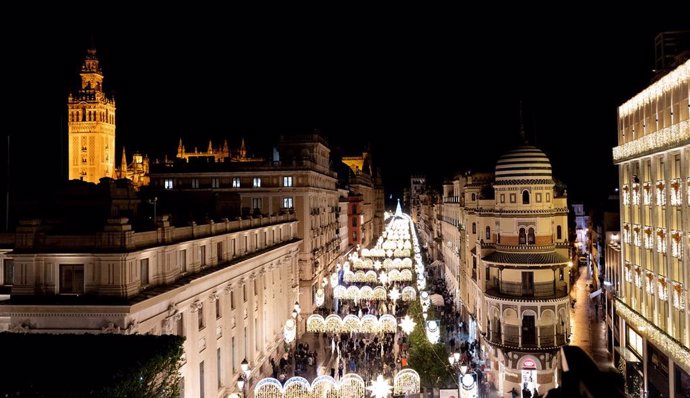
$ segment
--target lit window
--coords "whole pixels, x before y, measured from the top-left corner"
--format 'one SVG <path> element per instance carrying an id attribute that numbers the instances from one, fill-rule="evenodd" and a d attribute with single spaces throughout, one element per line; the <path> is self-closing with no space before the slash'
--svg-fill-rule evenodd
<path id="1" fill-rule="evenodd" d="M 293 177 L 291 176 L 286 176 L 288 177 L 283 177 L 283 186 L 286 187 L 292 187 L 293 185 Z"/>
<path id="2" fill-rule="evenodd" d="M 260 210 L 262 206 L 262 202 L 261 198 L 252 198 L 252 208 L 254 209 L 258 209 Z"/>
<path id="3" fill-rule="evenodd" d="M 212 188 L 219 188 L 220 186 L 220 179 L 218 178 L 213 178 L 212 181 Z"/>
<path id="4" fill-rule="evenodd" d="M 256 177 L 254 178 L 253 179 L 253 187 L 256 188 L 260 188 L 261 186 L 261 178 Z"/>
<path id="5" fill-rule="evenodd" d="M 235 188 L 239 188 L 241 187 L 240 178 L 238 177 L 234 177 L 232 180 L 232 187 Z"/>
<path id="6" fill-rule="evenodd" d="M 194 177 L 191 181 L 191 184 L 192 188 L 199 188 L 199 180 L 195 178 Z"/>
<path id="7" fill-rule="evenodd" d="M 164 189 L 173 189 L 173 179 L 165 179 L 164 182 Z"/>
<path id="8" fill-rule="evenodd" d="M 80 294 L 84 292 L 84 265 L 60 265 L 60 294 Z"/>
<path id="9" fill-rule="evenodd" d="M 284 197 L 283 200 L 283 208 L 293 208 L 293 198 L 291 197 Z"/>

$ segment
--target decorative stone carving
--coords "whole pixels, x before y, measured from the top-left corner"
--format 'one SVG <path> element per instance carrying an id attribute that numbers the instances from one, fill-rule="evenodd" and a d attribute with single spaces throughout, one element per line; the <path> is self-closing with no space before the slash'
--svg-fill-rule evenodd
<path id="1" fill-rule="evenodd" d="M 232 292 L 233 288 L 232 284 L 228 283 L 230 284 L 227 284 L 225 288 L 224 287 L 225 294 L 230 294 Z"/>
<path id="2" fill-rule="evenodd" d="M 107 322 L 106 326 L 102 327 L 101 329 L 102 333 L 107 333 L 118 334 L 122 333 L 122 330 L 119 325 L 117 325 L 113 322 Z"/>
<path id="3" fill-rule="evenodd" d="M 191 312 L 195 313 L 196 312 L 203 308 L 203 302 L 197 299 L 190 305 L 190 308 Z"/>
<path id="4" fill-rule="evenodd" d="M 124 330 L 124 334 L 130 335 L 132 334 L 136 334 L 138 331 L 138 323 L 136 320 L 132 320 L 128 325 L 126 329 Z"/>
<path id="5" fill-rule="evenodd" d="M 214 291 L 214 292 L 210 294 L 209 299 L 212 303 L 217 302 L 215 301 L 219 300 L 219 296 L 217 292 Z"/>
<path id="6" fill-rule="evenodd" d="M 174 334 L 173 332 L 174 324 L 181 319 L 182 314 L 179 311 L 177 305 L 172 302 L 168 308 L 168 314 L 163 321 L 162 329 L 162 334 Z"/>
<path id="7" fill-rule="evenodd" d="M 18 333 L 26 333 L 30 332 L 30 329 L 35 328 L 35 325 L 32 325 L 29 320 L 25 320 L 17 324 L 11 324 L 9 328 L 10 333 L 11 332 Z"/>

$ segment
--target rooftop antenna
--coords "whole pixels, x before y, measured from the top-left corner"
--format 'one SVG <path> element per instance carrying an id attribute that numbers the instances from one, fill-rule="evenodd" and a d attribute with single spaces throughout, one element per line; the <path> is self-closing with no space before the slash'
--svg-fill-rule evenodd
<path id="1" fill-rule="evenodd" d="M 524 144 L 527 144 L 527 140 L 526 138 L 524 126 L 523 109 L 523 104 L 521 99 L 519 103 L 520 107 L 519 109 L 520 111 L 520 135 L 521 139 Z"/>

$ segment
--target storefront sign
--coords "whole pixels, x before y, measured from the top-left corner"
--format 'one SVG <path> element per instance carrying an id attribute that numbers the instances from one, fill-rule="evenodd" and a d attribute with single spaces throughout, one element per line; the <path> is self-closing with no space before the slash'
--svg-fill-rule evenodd
<path id="1" fill-rule="evenodd" d="M 536 364 L 534 360 L 529 358 L 528 358 L 523 361 L 523 368 L 526 369 L 536 369 Z"/>

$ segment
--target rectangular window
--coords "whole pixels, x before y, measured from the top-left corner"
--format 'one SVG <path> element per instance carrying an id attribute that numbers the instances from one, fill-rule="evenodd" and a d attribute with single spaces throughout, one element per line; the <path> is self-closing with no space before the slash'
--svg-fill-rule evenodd
<path id="1" fill-rule="evenodd" d="M 167 190 L 173 189 L 173 179 L 164 179 L 164 189 L 169 189 Z"/>
<path id="2" fill-rule="evenodd" d="M 551 198 L 551 194 L 550 193 L 546 193 L 546 202 L 550 202 Z"/>
<path id="3" fill-rule="evenodd" d="M 500 203 L 505 203 L 505 194 L 500 194 Z"/>
<path id="4" fill-rule="evenodd" d="M 285 176 L 287 177 L 283 177 L 283 186 L 286 187 L 292 187 L 293 185 L 293 177 L 291 176 Z"/>
<path id="5" fill-rule="evenodd" d="M 261 178 L 257 177 L 253 178 L 253 187 L 256 188 L 260 188 L 261 186 Z"/>
<path id="6" fill-rule="evenodd" d="M 232 239 L 231 244 L 231 256 L 234 258 L 236 254 L 236 239 Z"/>
<path id="7" fill-rule="evenodd" d="M 218 178 L 212 178 L 212 188 L 219 188 L 220 186 L 220 179 Z"/>
<path id="8" fill-rule="evenodd" d="M 262 203 L 262 199 L 260 198 L 252 198 L 252 209 L 257 209 L 260 211 L 261 211 Z"/>
<path id="9" fill-rule="evenodd" d="M 536 193 L 536 202 L 541 203 L 542 201 L 542 194 L 540 193 Z"/>
<path id="10" fill-rule="evenodd" d="M 204 377 L 205 379 L 204 372 L 204 361 L 201 361 L 199 365 L 199 369 L 200 385 L 199 383 L 200 389 L 200 398 L 205 398 L 205 390 L 204 388 L 205 384 Z"/>
<path id="11" fill-rule="evenodd" d="M 293 208 L 293 198 L 291 197 L 284 197 L 283 200 L 283 208 Z"/>
<path id="12" fill-rule="evenodd" d="M 193 178 L 191 181 L 191 184 L 192 188 L 199 188 L 199 180 L 197 178 Z"/>
<path id="13" fill-rule="evenodd" d="M 219 263 L 223 261 L 224 261 L 224 257 L 223 242 L 217 242 L 217 262 Z"/>
<path id="14" fill-rule="evenodd" d="M 200 308 L 199 308 L 197 313 L 198 317 L 198 330 L 201 330 L 205 328 L 204 310 L 203 305 L 202 303 Z"/>
<path id="15" fill-rule="evenodd" d="M 352 222 L 352 226 L 355 227 L 357 226 L 357 218 L 355 217 L 353 217 Z"/>
<path id="16" fill-rule="evenodd" d="M 5 260 L 4 261 L 3 280 L 4 285 L 13 285 L 14 283 L 14 260 L 7 259 Z"/>
<path id="17" fill-rule="evenodd" d="M 643 357 L 643 340 L 641 336 L 634 330 L 628 326 L 628 340 L 627 338 L 628 348 L 629 348 L 636 353 L 639 357 Z"/>
<path id="18" fill-rule="evenodd" d="M 253 292 L 255 296 L 258 294 L 258 286 L 257 279 L 254 279 L 253 282 L 253 288 L 254 292 Z"/>
<path id="19" fill-rule="evenodd" d="M 249 250 L 248 245 L 248 237 L 246 234 L 244 237 L 244 249 L 245 253 Z"/>
<path id="20" fill-rule="evenodd" d="M 206 266 L 206 249 L 205 245 L 201 245 L 200 248 L 200 264 L 202 267 Z"/>
<path id="21" fill-rule="evenodd" d="M 240 188 L 241 186 L 241 182 L 239 177 L 236 177 L 232 178 L 232 187 L 235 188 Z"/>
<path id="22" fill-rule="evenodd" d="M 247 355 L 247 347 L 248 341 L 247 332 L 247 328 L 245 325 L 244 330 L 244 356 L 246 359 Z"/>
<path id="23" fill-rule="evenodd" d="M 60 265 L 60 294 L 80 294 L 84 293 L 84 265 Z"/>
<path id="24" fill-rule="evenodd" d="M 247 301 L 247 297 L 246 284 L 243 284 L 243 301 L 245 302 Z"/>
<path id="25" fill-rule="evenodd" d="M 186 272 L 187 270 L 186 253 L 186 249 L 184 249 L 179 251 L 179 256 L 178 261 L 179 267 L 181 272 Z"/>
<path id="26" fill-rule="evenodd" d="M 218 388 L 222 388 L 222 382 L 221 378 L 222 372 L 221 373 L 222 365 L 221 348 L 217 348 L 217 374 Z"/>
<path id="27" fill-rule="evenodd" d="M 532 272 L 522 272 L 522 290 L 523 296 L 533 296 L 534 294 L 534 273 Z"/>
<path id="28" fill-rule="evenodd" d="M 234 291 L 231 291 L 230 294 L 230 301 L 231 309 L 234 310 L 235 308 Z"/>
<path id="29" fill-rule="evenodd" d="M 140 260 L 140 281 L 142 286 L 145 286 L 149 284 L 149 259 L 147 258 L 145 259 Z"/>
<path id="30" fill-rule="evenodd" d="M 219 297 L 215 302 L 216 318 L 217 319 L 221 318 L 222 316 L 220 299 Z"/>
<path id="31" fill-rule="evenodd" d="M 516 194 L 512 193 L 510 195 L 510 203 L 516 203 Z"/>
<path id="32" fill-rule="evenodd" d="M 235 362 L 236 354 L 235 356 L 236 349 L 235 338 L 233 335 L 231 342 L 231 364 L 233 372 L 233 374 L 236 370 L 236 360 Z"/>
<path id="33" fill-rule="evenodd" d="M 184 326 L 183 321 L 184 313 L 180 313 L 179 315 L 180 315 L 177 321 L 176 328 L 177 332 L 177 336 L 184 336 Z"/>

